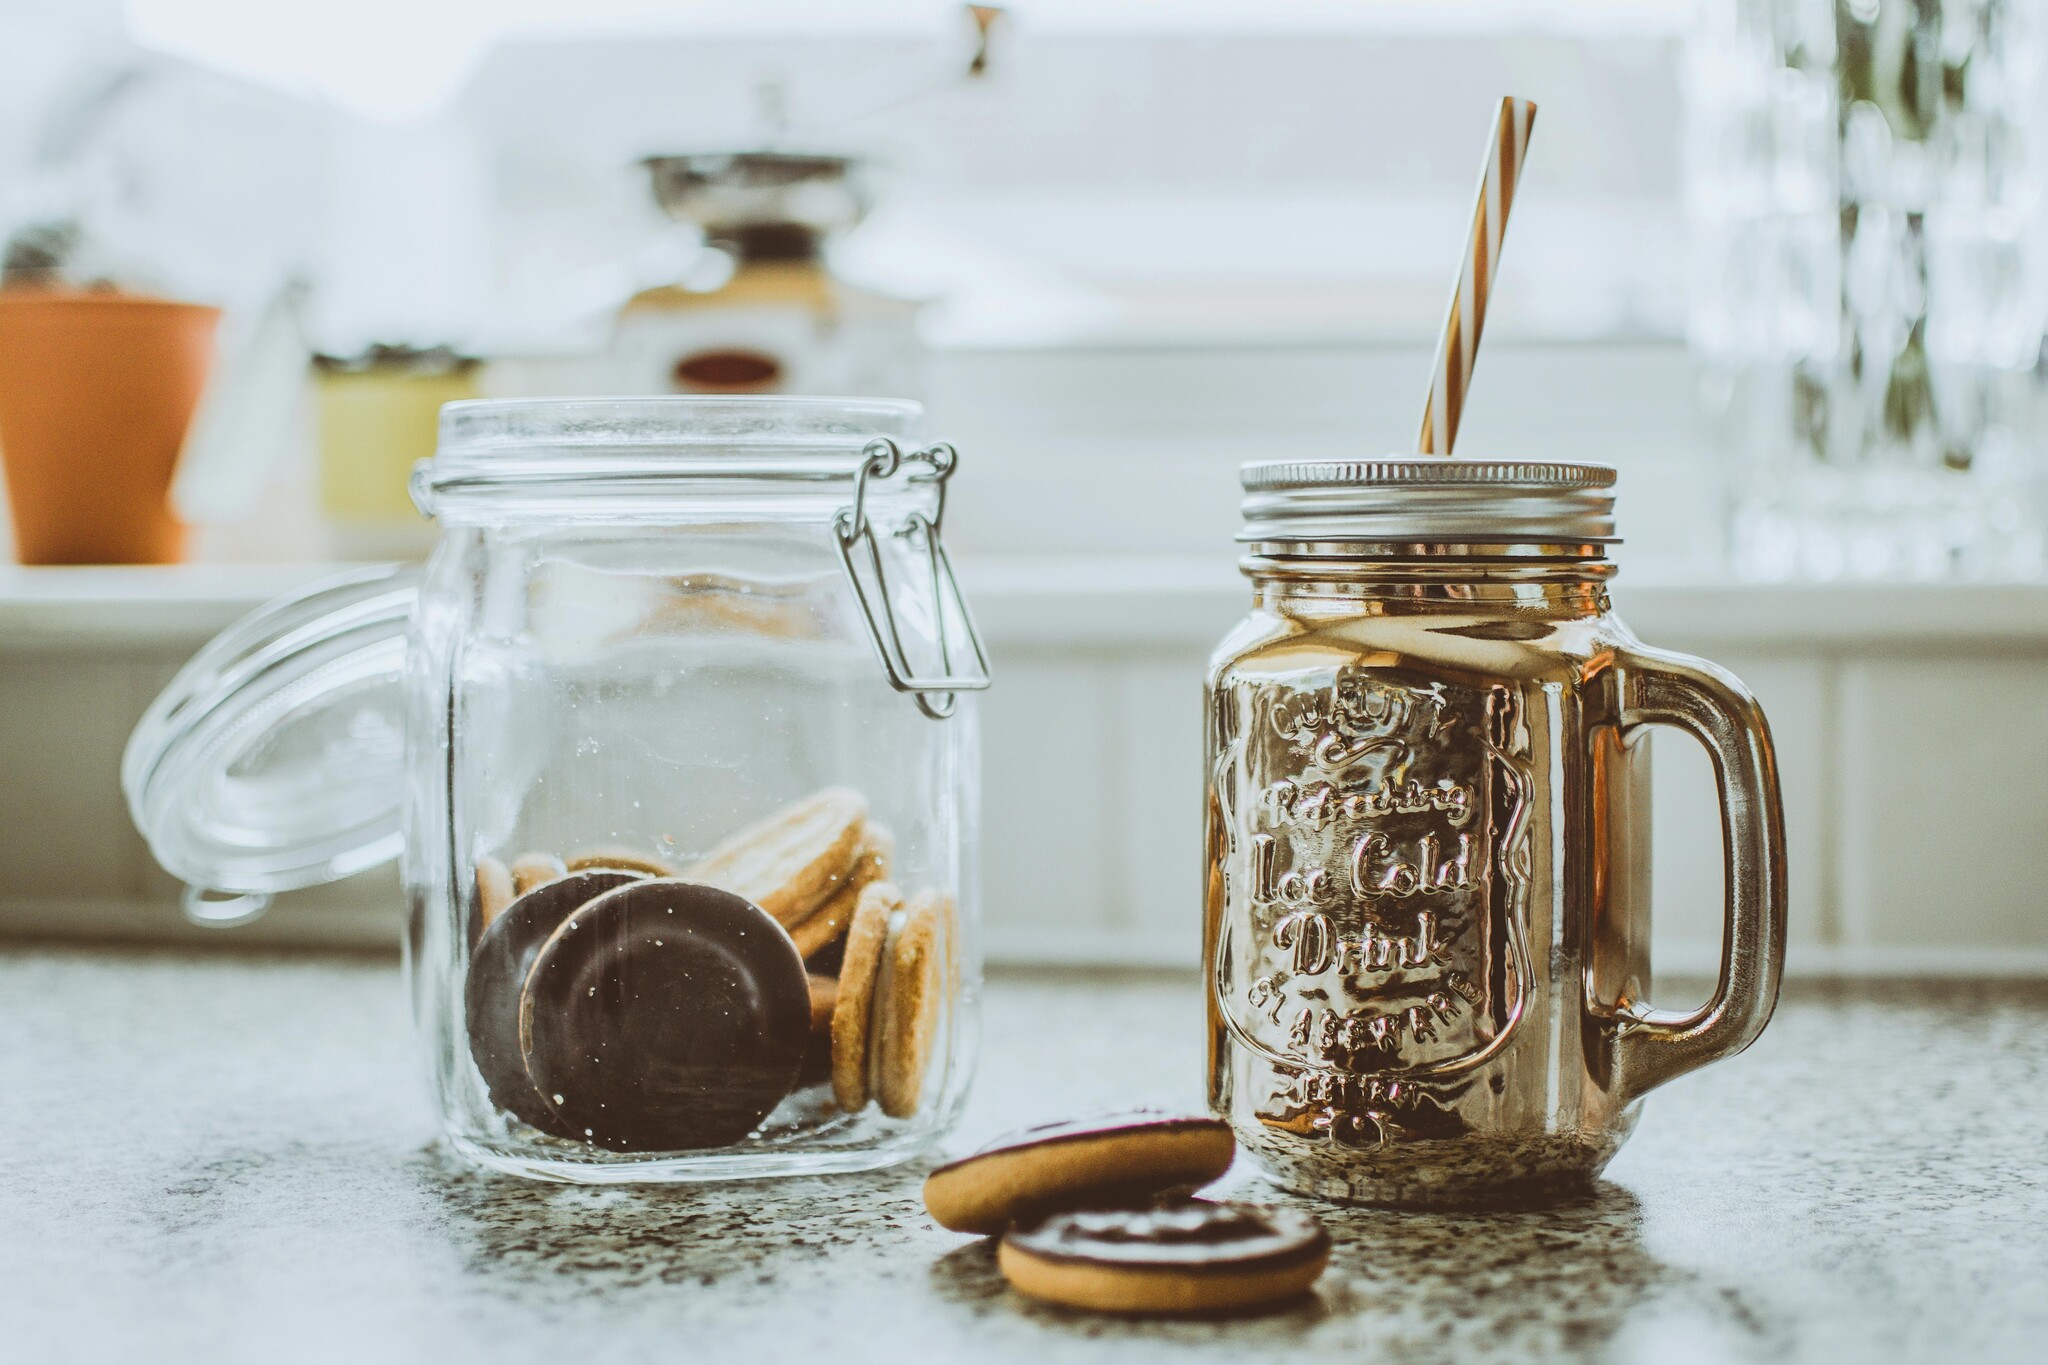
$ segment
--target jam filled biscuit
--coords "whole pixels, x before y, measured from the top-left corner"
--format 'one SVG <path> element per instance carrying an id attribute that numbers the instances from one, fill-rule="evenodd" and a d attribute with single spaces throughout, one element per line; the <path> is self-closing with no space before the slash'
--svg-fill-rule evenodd
<path id="1" fill-rule="evenodd" d="M 1042 1125 L 1000 1138 L 971 1155 L 938 1168 L 926 1180 L 923 1199 L 936 1222 L 953 1231 L 993 1234 L 1052 1210 L 1146 1204 L 1168 1192 L 1197 1188 L 1222 1177 L 1235 1156 L 1235 1140 L 1228 1124 L 1219 1119 L 1136 1112 L 1091 1120 Z"/>
<path id="2" fill-rule="evenodd" d="M 936 891 L 922 893 L 910 904 L 899 927 L 893 926 L 870 1031 L 871 1087 L 886 1116 L 908 1119 L 918 1111 L 933 1049 L 940 1032 L 950 994 L 948 962 L 953 931 L 951 899 Z"/>
<path id="3" fill-rule="evenodd" d="M 807 973 L 788 933 L 758 906 L 713 887 L 671 880 L 642 880 L 606 893 L 569 915 L 540 949 L 521 995 L 519 1044 L 528 1076 L 563 1128 L 597 1146 L 626 1153 L 727 1146 L 745 1136 L 794 1089 L 810 1034 L 811 1004 Z"/>
<path id="4" fill-rule="evenodd" d="M 1311 1216 L 1298 1210 L 1245 1204 L 1193 1201 L 1145 1210 L 1088 1210 L 1057 1214 L 1034 1227 L 1006 1233 L 997 1256 L 1004 1275 L 1017 1290 L 1033 1298 L 1073 1307 L 1121 1313 L 1194 1315 L 1242 1310 L 1281 1302 L 1305 1293 L 1326 1269 L 1331 1247 L 1329 1235 Z"/>
<path id="5" fill-rule="evenodd" d="M 486 855 L 477 859 L 475 868 L 478 914 L 481 925 L 486 928 L 512 901 L 517 894 L 511 874 L 504 864 L 495 858 Z"/>
<path id="6" fill-rule="evenodd" d="M 533 962 L 542 945 L 571 913 L 593 898 L 637 879 L 636 874 L 614 871 L 577 872 L 522 895 L 492 919 L 473 954 L 464 987 L 466 1023 L 471 1052 L 493 1103 L 526 1123 L 547 1132 L 566 1135 L 527 1077 L 519 1042 L 520 995 Z"/>
<path id="7" fill-rule="evenodd" d="M 872 1010 L 889 938 L 890 921 L 902 908 L 901 892 L 891 883 L 878 881 L 862 892 L 848 933 L 831 1028 L 832 1038 L 832 1084 L 837 1105 L 852 1114 L 864 1108 L 869 1100 L 869 1053 Z"/>
<path id="8" fill-rule="evenodd" d="M 521 896 L 540 886 L 567 876 L 570 870 L 562 860 L 554 855 L 540 852 L 528 852 L 513 860 L 509 869 L 515 892 Z"/>
<path id="9" fill-rule="evenodd" d="M 760 906 L 785 926 L 797 924 L 821 905 L 852 873 L 864 839 L 866 800 L 854 790 L 826 789 L 728 838 L 687 871 L 687 879 L 729 891 Z"/>

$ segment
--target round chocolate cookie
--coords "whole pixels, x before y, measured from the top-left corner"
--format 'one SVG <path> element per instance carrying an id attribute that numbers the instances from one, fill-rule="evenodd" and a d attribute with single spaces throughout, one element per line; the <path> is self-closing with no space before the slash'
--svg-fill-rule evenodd
<path id="1" fill-rule="evenodd" d="M 1059 1122 L 1034 1127 L 997 1139 L 975 1153 L 935 1169 L 924 1184 L 924 1198 L 929 1212 L 940 1225 L 956 1231 L 990 1234 L 1049 1210 L 1148 1204 L 1162 1194 L 1199 1187 L 1222 1177 L 1233 1162 L 1236 1141 L 1228 1124 L 1216 1118 L 1134 1111 L 1087 1120 Z"/>
<path id="2" fill-rule="evenodd" d="M 1034 1227 L 1009 1231 L 1000 1243 L 998 1262 L 1014 1288 L 1032 1297 L 1069 1306 L 1110 1312 L 1199 1314 L 1239 1310 L 1283 1301 L 1304 1293 L 1325 1270 L 1331 1247 L 1329 1235 L 1313 1217 L 1299 1210 L 1246 1204 L 1191 1201 L 1147 1210 L 1089 1210 L 1057 1214 Z"/>
<path id="3" fill-rule="evenodd" d="M 515 899 L 489 921 L 472 957 L 465 986 L 465 1011 L 471 1051 L 493 1103 L 535 1128 L 569 1137 L 528 1080 L 519 1044 L 519 1009 L 522 988 L 539 949 L 571 913 L 594 897 L 641 878 L 635 873 L 616 871 L 580 872 L 542 885 Z"/>
<path id="4" fill-rule="evenodd" d="M 795 1086 L 810 1034 L 811 1000 L 804 964 L 787 931 L 754 903 L 712 887 L 667 879 L 636 882 L 608 893 L 568 917 L 540 950 L 521 997 L 519 1036 L 526 1073 L 563 1128 L 594 1145 L 617 1151 L 649 1152 L 723 1146 L 748 1134 Z"/>

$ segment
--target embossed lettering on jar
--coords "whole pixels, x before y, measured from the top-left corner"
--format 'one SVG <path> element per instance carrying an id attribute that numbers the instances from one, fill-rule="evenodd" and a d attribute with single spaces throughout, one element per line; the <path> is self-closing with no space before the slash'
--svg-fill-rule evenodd
<path id="1" fill-rule="evenodd" d="M 1208 682 L 1205 954 L 1212 1104 L 1273 1177 L 1296 1190 L 1379 1203 L 1451 1203 L 1566 1193 L 1596 1176 L 1628 1134 L 1645 1090 L 1703 1062 L 1741 1050 L 1765 1024 L 1775 997 L 1783 943 L 1783 835 L 1768 727 L 1741 684 L 1713 664 L 1640 645 L 1610 608 L 1613 471 L 1594 465 L 1395 459 L 1372 462 L 1272 462 L 1245 467 L 1245 542 L 1255 605 L 1213 656 Z M 1650 1012 L 1647 727 L 1684 728 L 1713 752 L 1729 825 L 1726 969 L 1715 1001 L 1683 1019 Z"/>

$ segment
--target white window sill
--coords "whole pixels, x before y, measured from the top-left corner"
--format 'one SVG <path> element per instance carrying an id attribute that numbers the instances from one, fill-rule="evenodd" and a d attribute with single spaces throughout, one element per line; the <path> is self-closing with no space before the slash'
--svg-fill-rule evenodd
<path id="1" fill-rule="evenodd" d="M 1707 654 L 1740 674 L 1764 701 L 1778 743 L 1790 844 L 1793 972 L 1896 975 L 2048 974 L 2048 912 L 2036 893 L 2039 835 L 2048 815 L 2048 584 L 1775 587 L 1704 581 L 1647 571 L 1625 575 L 1615 592 L 1622 613 L 1646 640 Z M 983 705 L 987 773 L 984 905 L 990 959 L 1008 962 L 1189 964 L 1197 958 L 1199 927 L 1199 694 L 1206 655 L 1246 605 L 1246 587 L 1224 558 L 983 557 L 961 564 L 998 676 Z M 179 663 L 217 629 L 279 591 L 326 571 L 320 566 L 193 566 L 165 569 L 12 569 L 0 573 L 0 907 L 0 934 L 201 939 L 178 918 L 174 892 L 129 827 L 117 784 L 120 749 L 138 713 Z M 1719 821 L 1704 757 L 1681 740 L 1659 743 L 1654 847 L 1658 898 L 1655 958 L 1661 971 L 1712 971 L 1719 931 Z M 268 919 L 217 943 L 389 946 L 397 935 L 399 895 L 389 870 L 283 899 Z M 1058 895 L 1046 894 L 1049 850 L 1059 859 Z"/>
<path id="2" fill-rule="evenodd" d="M 1625 558 L 1612 590 L 1619 610 L 1638 634 L 1657 643 L 1679 639 L 1766 648 L 1841 653 L 1960 644 L 1987 653 L 2031 653 L 2048 644 L 2048 582 L 1767 584 L 1735 581 L 1712 571 L 1691 574 L 1678 564 L 1631 568 Z M 979 624 L 993 646 L 1198 646 L 1206 650 L 1246 608 L 1249 588 L 1226 556 L 1064 556 L 962 556 L 958 567 Z M 190 649 L 243 614 L 282 593 L 346 567 L 332 563 L 292 565 L 237 564 L 36 568 L 0 565 L 0 657 L 13 653 L 108 652 Z"/>

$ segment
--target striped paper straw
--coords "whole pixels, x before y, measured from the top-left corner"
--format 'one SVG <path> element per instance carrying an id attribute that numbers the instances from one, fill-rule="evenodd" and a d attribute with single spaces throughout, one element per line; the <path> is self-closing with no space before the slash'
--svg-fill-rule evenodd
<path id="1" fill-rule="evenodd" d="M 1418 443 L 1420 453 L 1451 456 L 1483 328 L 1485 314 L 1509 213 L 1517 190 L 1536 109 L 1531 101 L 1503 96 L 1486 157 L 1468 245 L 1439 344 Z"/>

